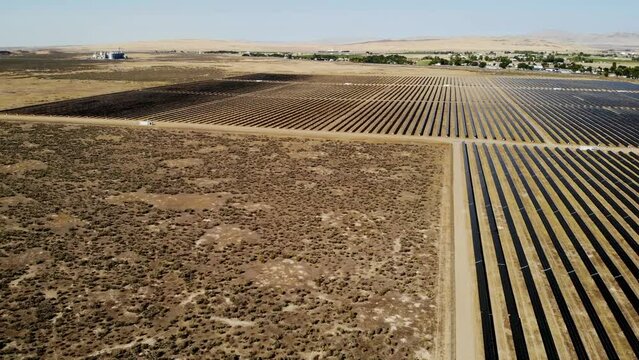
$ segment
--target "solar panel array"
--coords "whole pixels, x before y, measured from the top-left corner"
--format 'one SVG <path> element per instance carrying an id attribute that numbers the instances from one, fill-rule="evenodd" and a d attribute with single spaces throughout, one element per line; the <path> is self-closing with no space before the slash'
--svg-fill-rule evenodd
<path id="1" fill-rule="evenodd" d="M 639 122 L 639 86 L 631 83 L 606 81 L 470 76 L 358 76 L 279 74 L 250 74 L 233 78 L 194 82 L 39 105 L 5 111 L 13 114 L 140 119 L 173 122 L 246 126 L 340 132 L 498 140 L 534 143 L 552 142 L 591 145 L 638 146 Z"/>
<path id="2" fill-rule="evenodd" d="M 639 323 L 639 280 L 639 158 L 636 154 L 611 151 L 585 151 L 537 146 L 465 145 L 464 161 L 482 327 L 485 358 L 526 358 L 539 355 L 550 358 L 586 358 L 591 357 L 614 358 L 636 358 L 639 354 L 637 334 Z M 531 356 L 531 348 L 538 354 Z"/>

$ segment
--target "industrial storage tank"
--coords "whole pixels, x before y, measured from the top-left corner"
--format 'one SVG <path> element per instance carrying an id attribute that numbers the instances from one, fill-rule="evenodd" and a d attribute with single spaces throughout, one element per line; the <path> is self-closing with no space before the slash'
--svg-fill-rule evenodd
<path id="1" fill-rule="evenodd" d="M 122 50 L 118 50 L 116 51 L 112 51 L 106 52 L 100 51 L 95 53 L 92 57 L 92 59 L 99 60 L 121 60 L 126 59 L 128 58 L 125 52 L 121 51 Z"/>

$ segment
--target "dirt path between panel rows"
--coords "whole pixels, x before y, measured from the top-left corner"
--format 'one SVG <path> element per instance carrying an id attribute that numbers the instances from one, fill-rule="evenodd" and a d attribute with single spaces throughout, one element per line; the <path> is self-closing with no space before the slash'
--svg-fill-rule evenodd
<path id="1" fill-rule="evenodd" d="M 455 294 L 455 286 L 456 282 L 455 277 L 455 246 L 453 241 L 454 225 L 454 215 L 453 194 L 454 190 L 453 177 L 453 166 L 454 162 L 452 149 L 450 149 L 447 154 L 446 158 L 443 162 L 441 217 L 442 228 L 439 245 L 439 263 L 438 308 L 442 310 L 438 313 L 437 326 L 438 335 L 436 338 L 436 345 L 435 353 L 437 358 L 442 359 L 455 359 L 455 322 L 456 306 L 450 304 L 454 304 Z"/>
<path id="2" fill-rule="evenodd" d="M 453 144 L 453 159 L 452 164 L 453 168 L 452 185 L 454 217 L 454 252 L 455 310 L 455 359 L 470 359 L 477 358 L 478 350 L 477 344 L 481 342 L 480 336 L 481 332 L 477 326 L 478 316 L 474 313 L 478 307 L 475 303 L 477 299 L 475 285 L 475 280 L 471 250 L 471 239 L 468 227 L 468 216 L 467 199 L 465 184 L 465 175 L 463 165 L 463 148 L 461 143 Z"/>

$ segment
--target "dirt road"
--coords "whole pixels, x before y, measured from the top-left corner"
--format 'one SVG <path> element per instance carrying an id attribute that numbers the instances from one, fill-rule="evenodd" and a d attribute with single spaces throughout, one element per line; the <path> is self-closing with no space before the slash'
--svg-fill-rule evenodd
<path id="1" fill-rule="evenodd" d="M 382 134 L 354 133 L 346 133 L 325 131 L 264 128 L 245 126 L 233 126 L 205 124 L 160 122 L 156 122 L 151 128 L 194 130 L 240 134 L 263 135 L 278 137 L 297 137 L 314 139 L 352 140 L 379 143 L 404 143 L 409 144 L 442 143 L 459 144 L 466 143 L 508 145 L 533 145 L 554 148 L 581 149 L 585 147 L 595 149 L 639 153 L 639 148 L 612 146 L 587 146 L 575 144 L 534 144 L 523 142 L 504 140 L 482 139 L 467 139 L 431 136 L 390 135 Z M 0 114 L 0 121 L 21 121 L 84 125 L 125 126 L 139 127 L 139 121 L 121 119 L 108 119 L 73 117 L 45 116 L 21 115 Z"/>

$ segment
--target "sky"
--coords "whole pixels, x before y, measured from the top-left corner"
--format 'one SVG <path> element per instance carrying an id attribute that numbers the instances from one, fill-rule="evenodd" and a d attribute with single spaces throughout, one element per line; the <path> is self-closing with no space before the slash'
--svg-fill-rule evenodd
<path id="1" fill-rule="evenodd" d="M 0 0 L 0 47 L 93 44 L 148 40 L 185 39 L 209 39 L 278 42 L 343 42 L 381 39 L 481 35 L 494 36 L 531 34 L 550 30 L 577 33 L 639 32 L 639 0 L 613 0 L 601 1 L 579 0 L 538 0 L 534 1 L 474 0 L 439 1 L 421 0 L 208 0 Z"/>

